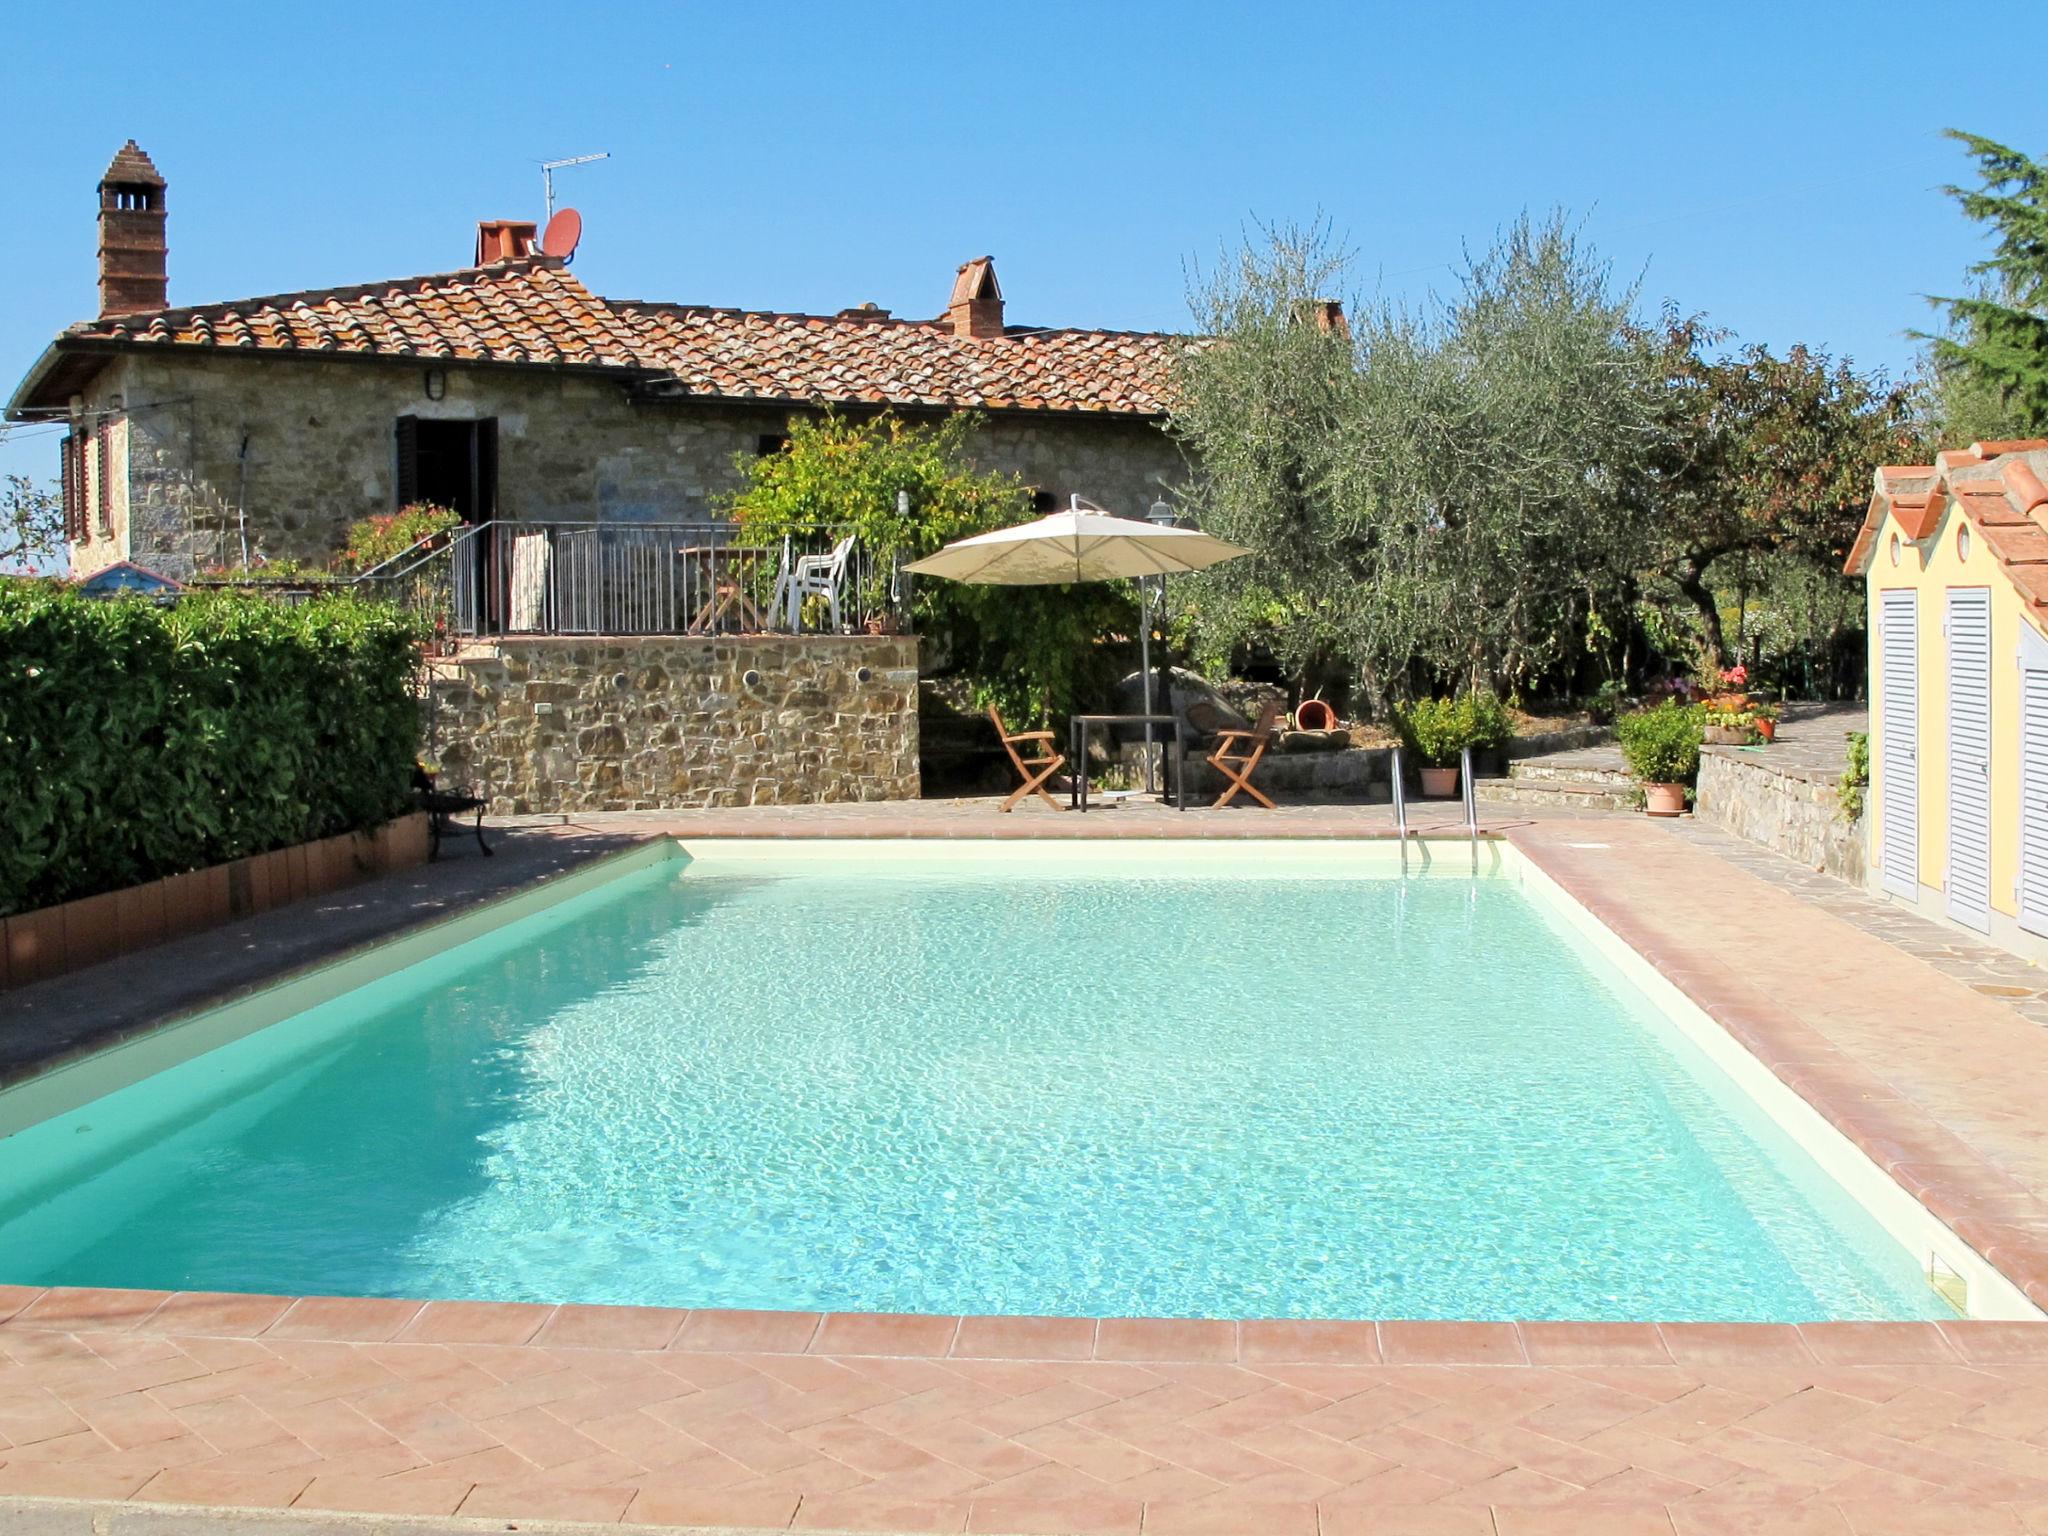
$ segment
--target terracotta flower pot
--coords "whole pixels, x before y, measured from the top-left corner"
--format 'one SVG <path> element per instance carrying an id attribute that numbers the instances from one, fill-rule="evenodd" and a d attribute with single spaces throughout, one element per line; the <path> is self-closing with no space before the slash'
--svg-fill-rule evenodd
<path id="1" fill-rule="evenodd" d="M 1644 784 L 1647 814 L 1654 817 L 1676 817 L 1682 815 L 1685 809 L 1685 786 L 1677 783 L 1651 783 Z"/>
<path id="2" fill-rule="evenodd" d="M 1762 741 L 1768 743 L 1774 741 L 1776 724 L 1775 720 L 1759 717 L 1756 722 L 1756 730 Z"/>
<path id="3" fill-rule="evenodd" d="M 1295 714 L 1295 729 L 1306 731 L 1333 729 L 1336 724 L 1336 714 L 1327 702 L 1319 699 L 1310 699 L 1302 702 L 1297 708 Z"/>
<path id="4" fill-rule="evenodd" d="M 1454 767 L 1426 767 L 1420 768 L 1420 782 L 1423 796 L 1427 798 L 1449 798 L 1457 795 L 1459 786 L 1459 769 Z"/>

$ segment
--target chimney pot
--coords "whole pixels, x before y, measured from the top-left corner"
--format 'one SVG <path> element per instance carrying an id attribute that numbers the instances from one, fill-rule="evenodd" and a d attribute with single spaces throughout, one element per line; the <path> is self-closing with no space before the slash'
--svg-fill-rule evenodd
<path id="1" fill-rule="evenodd" d="M 535 253 L 537 228 L 536 222 L 498 219 L 478 221 L 474 266 L 482 267 L 525 258 Z"/>
<path id="2" fill-rule="evenodd" d="M 166 182 L 132 138 L 115 155 L 99 185 L 99 291 L 101 318 L 167 308 Z"/>
<path id="3" fill-rule="evenodd" d="M 991 257 L 984 256 L 963 263 L 959 268 L 944 322 L 956 336 L 976 338 L 999 337 L 1004 334 L 1004 302 Z"/>

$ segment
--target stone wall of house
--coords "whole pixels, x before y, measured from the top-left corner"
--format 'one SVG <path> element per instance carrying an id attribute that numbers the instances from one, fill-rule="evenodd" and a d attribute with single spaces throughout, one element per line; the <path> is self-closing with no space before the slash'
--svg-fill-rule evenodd
<path id="1" fill-rule="evenodd" d="M 560 638 L 510 639 L 433 664 L 430 743 L 443 767 L 445 784 L 489 796 L 494 815 L 912 799 L 918 795 L 917 640 L 907 637 L 807 636 Z"/>
<path id="2" fill-rule="evenodd" d="M 623 378 L 565 369 L 448 366 L 335 356 L 259 357 L 222 352 L 122 355 L 94 381 L 91 403 L 121 402 L 127 469 L 122 525 L 126 537 L 87 552 L 84 567 L 126 556 L 176 577 L 239 560 L 243 526 L 251 549 L 267 557 L 323 561 L 341 546 L 347 525 L 396 504 L 397 418 L 498 421 L 498 515 L 518 519 L 692 521 L 717 517 L 719 496 L 740 482 L 736 461 L 787 430 L 789 410 L 711 401 L 636 402 Z M 991 418 L 976 452 L 984 467 L 1014 471 L 1063 505 L 1071 492 L 1138 516 L 1160 493 L 1157 478 L 1179 478 L 1183 458 L 1155 423 L 1021 414 Z"/>
<path id="3" fill-rule="evenodd" d="M 1773 763 L 1767 753 L 1761 757 L 1727 748 L 1707 747 L 1702 752 L 1696 790 L 1695 815 L 1807 866 L 1861 887 L 1866 876 L 1863 820 L 1850 823 L 1841 817 L 1837 799 L 1838 771 L 1793 763 Z"/>

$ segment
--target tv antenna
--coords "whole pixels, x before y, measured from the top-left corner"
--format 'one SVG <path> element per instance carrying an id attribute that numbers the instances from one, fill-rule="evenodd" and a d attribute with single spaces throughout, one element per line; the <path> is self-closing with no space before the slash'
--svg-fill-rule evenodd
<path id="1" fill-rule="evenodd" d="M 552 173 L 559 169 L 587 164 L 609 158 L 609 152 L 597 152 L 577 156 L 547 160 L 540 163 L 543 174 L 546 218 L 552 221 L 555 211 L 555 197 Z"/>

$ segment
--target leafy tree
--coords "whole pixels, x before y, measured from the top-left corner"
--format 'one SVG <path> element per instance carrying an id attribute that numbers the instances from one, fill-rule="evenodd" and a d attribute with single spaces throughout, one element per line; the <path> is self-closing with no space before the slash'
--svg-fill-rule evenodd
<path id="1" fill-rule="evenodd" d="M 1933 299 L 1946 312 L 1947 333 L 1930 338 L 1941 403 L 1954 441 L 2034 435 L 2048 430 L 2048 165 L 1994 140 L 1952 129 L 1947 135 L 1962 144 L 1977 162 L 1982 185 L 1974 188 L 1947 187 L 1968 217 L 1988 227 L 1994 238 L 1993 253 L 1970 269 L 1977 286 L 1971 295 Z"/>
<path id="2" fill-rule="evenodd" d="M 1416 312 L 1382 304 L 1360 309 L 1350 331 L 1326 325 L 1322 297 L 1342 282 L 1347 266 L 1320 227 L 1272 232 L 1238 252 L 1192 296 L 1198 324 L 1217 341 L 1189 352 L 1178 367 L 1174 426 L 1202 467 L 1193 495 L 1204 527 L 1255 552 L 1214 572 L 1198 586 L 1202 620 L 1263 641 L 1302 679 L 1358 685 L 1375 707 L 1446 682 L 1516 691 L 1576 669 L 1596 612 L 1623 609 L 1638 540 L 1634 497 L 1656 429 L 1654 357 L 1628 324 L 1631 299 L 1561 218 L 1516 221 L 1489 252 L 1468 263 L 1455 296 Z"/>
<path id="3" fill-rule="evenodd" d="M 727 502 L 731 514 L 755 537 L 771 541 L 823 528 L 854 533 L 877 565 L 915 560 L 956 539 L 1025 521 L 1030 515 L 1028 491 L 1014 475 L 979 471 L 969 457 L 980 418 L 963 412 L 924 426 L 887 414 L 860 420 L 829 412 L 790 419 L 787 445 L 779 453 L 735 459 L 746 483 Z M 927 578 L 913 583 L 913 610 L 926 655 L 967 677 L 978 706 L 999 705 L 1011 721 L 1039 721 L 1068 712 L 1106 681 L 1113 664 L 1101 641 L 1112 632 L 1133 633 L 1136 611 L 1131 591 L 1124 582 L 1052 587 L 981 586 Z"/>
<path id="4" fill-rule="evenodd" d="M 1871 468 L 1917 452 L 1917 426 L 1910 389 L 1801 345 L 1780 357 L 1758 344 L 1719 354 L 1725 334 L 1667 308 L 1658 338 L 1666 380 L 1648 504 L 1652 575 L 1667 580 L 1693 612 L 1702 647 L 1717 665 L 1729 649 L 1715 581 L 1732 567 L 1747 575 L 1749 556 L 1779 557 L 1837 573 L 1867 506 Z"/>
<path id="5" fill-rule="evenodd" d="M 33 572 L 49 565 L 64 551 L 66 544 L 60 497 L 55 491 L 38 486 L 25 475 L 8 474 L 0 491 L 0 573 L 10 569 Z"/>

